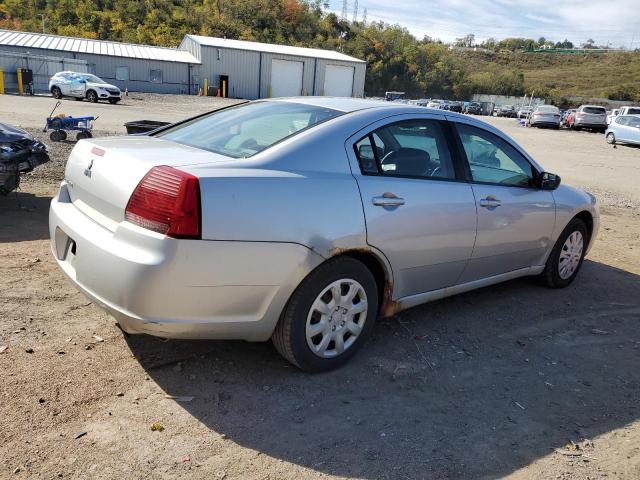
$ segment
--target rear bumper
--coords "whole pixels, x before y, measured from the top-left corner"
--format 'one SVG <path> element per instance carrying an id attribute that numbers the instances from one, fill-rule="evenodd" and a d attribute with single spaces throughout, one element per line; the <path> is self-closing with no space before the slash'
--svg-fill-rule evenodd
<path id="1" fill-rule="evenodd" d="M 175 240 L 121 221 L 113 232 L 97 223 L 70 202 L 63 182 L 59 193 L 51 202 L 49 223 L 52 252 L 61 269 L 77 288 L 116 318 L 124 330 L 130 333 L 143 333 L 170 338 L 203 339 L 240 339 L 252 341 L 263 341 L 269 338 L 291 294 L 303 278 L 324 259 L 304 246 L 288 243 Z"/>
<path id="2" fill-rule="evenodd" d="M 605 123 L 595 123 L 586 121 L 574 120 L 573 126 L 576 127 L 592 128 L 603 129 L 607 128 L 607 124 Z"/>

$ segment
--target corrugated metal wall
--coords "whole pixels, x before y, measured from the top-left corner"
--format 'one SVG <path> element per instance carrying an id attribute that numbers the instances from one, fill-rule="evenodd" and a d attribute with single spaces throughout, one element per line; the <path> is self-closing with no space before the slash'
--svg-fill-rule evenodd
<path id="1" fill-rule="evenodd" d="M 89 71 L 124 90 L 157 93 L 187 93 L 189 89 L 189 64 L 154 60 L 139 59 L 82 53 L 61 52 L 55 50 L 37 49 L 21 47 L 1 46 L 1 50 L 17 53 L 27 53 L 35 55 L 58 56 L 63 53 L 65 59 L 77 59 L 86 61 L 89 66 Z M 129 67 L 129 81 L 120 81 L 115 79 L 117 67 Z M 162 70 L 162 83 L 154 83 L 150 81 L 150 70 Z M 71 71 L 73 68 L 64 68 Z"/>
<path id="2" fill-rule="evenodd" d="M 17 68 L 31 69 L 33 73 L 34 86 L 34 93 L 40 93 L 48 91 L 48 86 L 49 78 L 54 74 L 63 70 L 71 70 L 84 73 L 89 71 L 87 62 L 79 59 L 70 59 L 57 56 L 44 56 L 29 54 L 16 53 L 0 50 L 0 67 L 3 71 L 4 75 L 5 90 L 9 92 L 17 92 L 18 88 L 17 77 Z"/>
<path id="3" fill-rule="evenodd" d="M 200 59 L 202 63 L 200 67 L 200 74 L 202 81 L 206 78 L 213 87 L 219 86 L 220 75 L 229 75 L 228 93 L 229 97 L 252 99 L 259 98 L 259 82 L 260 52 L 236 50 L 202 46 Z"/>

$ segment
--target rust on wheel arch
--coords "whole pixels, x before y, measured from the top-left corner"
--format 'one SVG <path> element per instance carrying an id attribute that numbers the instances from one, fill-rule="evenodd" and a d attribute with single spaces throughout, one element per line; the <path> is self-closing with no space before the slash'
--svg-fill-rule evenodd
<path id="1" fill-rule="evenodd" d="M 382 292 L 382 298 L 379 311 L 382 317 L 390 317 L 398 313 L 401 309 L 400 303 L 394 300 L 393 299 L 394 284 L 390 278 L 384 263 L 377 258 L 379 257 L 371 248 L 361 247 L 350 248 L 338 247 L 333 247 L 328 253 L 330 258 L 340 255 L 357 254 L 373 255 L 380 263 L 385 277 Z"/>

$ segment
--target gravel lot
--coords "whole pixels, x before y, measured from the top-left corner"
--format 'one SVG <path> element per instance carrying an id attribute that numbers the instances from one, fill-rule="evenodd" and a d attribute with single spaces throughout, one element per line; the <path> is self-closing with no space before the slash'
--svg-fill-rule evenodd
<path id="1" fill-rule="evenodd" d="M 382 478 L 639 479 L 640 470 L 640 149 L 607 146 L 600 134 L 524 129 L 509 119 L 489 119 L 524 145 L 547 169 L 560 174 L 566 182 L 590 188 L 603 205 L 600 236 L 576 282 L 566 290 L 550 291 L 525 278 L 425 305 L 378 322 L 371 341 L 347 367 L 324 375 L 304 375 L 283 361 L 269 343 L 166 341 L 151 337 L 122 335 L 112 318 L 93 305 L 64 279 L 48 251 L 47 209 L 73 143 L 52 144 L 52 162 L 25 177 L 20 192 L 0 200 L 0 349 L 0 404 L 0 478 L 192 478 L 213 479 Z M 100 108 L 96 134 L 121 133 L 124 121 L 144 118 L 173 120 L 221 105 L 221 100 L 140 94 L 117 106 L 65 101 L 66 113 L 81 114 Z M 0 121 L 22 124 L 38 135 L 52 99 L 0 96 Z M 164 430 L 151 431 L 157 422 Z"/>

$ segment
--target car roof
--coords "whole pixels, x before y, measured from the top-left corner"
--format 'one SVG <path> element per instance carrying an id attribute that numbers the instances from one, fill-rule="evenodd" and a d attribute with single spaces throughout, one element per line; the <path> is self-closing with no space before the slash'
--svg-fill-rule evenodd
<path id="1" fill-rule="evenodd" d="M 407 104 L 384 101 L 385 100 L 374 100 L 346 97 L 304 96 L 306 97 L 285 97 L 266 100 L 272 102 L 283 102 L 303 104 L 327 108 L 347 113 L 370 108 L 381 107 L 392 108 Z"/>

